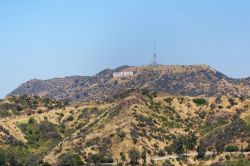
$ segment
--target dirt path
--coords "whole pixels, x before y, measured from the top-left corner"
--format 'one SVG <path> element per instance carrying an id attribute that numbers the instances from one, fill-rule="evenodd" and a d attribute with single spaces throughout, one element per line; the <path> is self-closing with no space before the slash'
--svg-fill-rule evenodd
<path id="1" fill-rule="evenodd" d="M 174 154 L 172 155 L 170 155 L 162 157 L 154 157 L 153 160 L 155 161 L 159 161 L 171 159 L 175 159 L 181 156 Z M 188 153 L 187 156 L 190 157 L 194 157 L 198 155 L 198 153 L 196 152 L 190 152 L 192 153 Z M 206 152 L 206 155 L 213 155 L 214 153 L 210 151 Z M 241 154 L 248 155 L 250 154 L 250 152 L 242 152 L 243 153 Z M 242 153 L 240 152 L 233 152 L 231 153 L 233 154 Z"/>

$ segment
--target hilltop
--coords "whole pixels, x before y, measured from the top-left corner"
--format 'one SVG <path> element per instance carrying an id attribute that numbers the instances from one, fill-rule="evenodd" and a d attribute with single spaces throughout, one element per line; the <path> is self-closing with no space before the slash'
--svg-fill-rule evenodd
<path id="1" fill-rule="evenodd" d="M 124 66 L 113 69 L 106 69 L 93 76 L 76 76 L 46 80 L 31 80 L 23 84 L 8 95 L 34 95 L 63 100 L 78 101 L 99 101 L 110 100 L 127 92 L 135 89 L 147 91 L 164 92 L 173 95 L 196 96 L 216 96 L 221 95 L 242 96 L 246 96 L 250 94 L 250 78 L 242 79 L 236 79 L 230 78 L 207 65 L 161 65 L 156 66 L 144 66 L 140 67 L 130 66 Z M 113 78 L 113 72 L 125 72 L 127 71 L 132 72 L 135 74 L 129 77 L 121 77 Z"/>

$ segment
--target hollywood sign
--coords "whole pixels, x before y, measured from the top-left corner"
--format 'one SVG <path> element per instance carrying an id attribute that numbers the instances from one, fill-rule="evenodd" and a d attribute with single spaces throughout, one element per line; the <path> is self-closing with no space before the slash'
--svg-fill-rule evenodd
<path id="1" fill-rule="evenodd" d="M 127 71 L 129 72 L 117 72 L 113 73 L 113 77 L 129 77 L 134 75 L 135 74 L 131 71 Z"/>

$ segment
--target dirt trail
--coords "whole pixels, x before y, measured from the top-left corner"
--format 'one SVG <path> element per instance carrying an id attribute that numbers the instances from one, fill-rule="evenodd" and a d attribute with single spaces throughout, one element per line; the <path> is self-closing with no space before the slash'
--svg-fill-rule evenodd
<path id="1" fill-rule="evenodd" d="M 175 159 L 179 157 L 179 155 L 173 154 L 172 155 L 168 155 L 163 157 L 154 157 L 153 161 L 154 160 L 155 161 L 159 161 L 171 159 Z M 189 157 L 193 157 L 197 156 L 197 152 L 190 152 L 192 153 L 188 153 L 187 156 Z M 207 152 L 206 151 L 206 155 L 212 155 L 215 153 L 213 152 L 209 152 L 211 151 Z M 242 152 L 243 153 L 241 154 L 249 155 L 250 153 L 250 152 Z M 231 153 L 233 154 L 242 153 L 240 152 L 233 152 Z"/>

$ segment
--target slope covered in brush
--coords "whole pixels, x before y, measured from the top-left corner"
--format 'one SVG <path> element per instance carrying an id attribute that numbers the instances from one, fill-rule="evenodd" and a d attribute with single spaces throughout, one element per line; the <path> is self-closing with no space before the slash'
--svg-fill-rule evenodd
<path id="1" fill-rule="evenodd" d="M 222 95 L 245 96 L 250 95 L 250 83 L 249 79 L 232 79 L 206 65 L 196 65 L 180 66 L 176 65 L 168 66 L 160 65 L 153 67 L 146 66 L 142 67 L 137 67 L 123 66 L 116 69 L 107 69 L 93 76 L 79 76 L 53 79 L 49 80 L 32 80 L 25 83 L 13 91 L 10 95 L 22 95 L 26 94 L 31 95 L 45 96 L 50 98 L 79 101 L 91 101 L 112 99 L 113 97 L 121 95 L 121 93 L 129 91 L 133 89 L 145 90 L 168 93 L 174 95 L 197 96 L 202 95 L 209 96 Z M 113 72 L 125 72 L 127 71 L 132 71 L 135 75 L 128 77 L 123 77 L 113 78 Z"/>
<path id="2" fill-rule="evenodd" d="M 40 165 L 47 162 L 53 165 L 60 165 L 60 163 L 71 162 L 84 163 L 86 166 L 94 163 L 107 163 L 119 161 L 124 164 L 131 162 L 131 153 L 135 154 L 139 152 L 138 162 L 143 163 L 145 158 L 141 157 L 144 152 L 146 155 L 146 163 L 149 164 L 153 160 L 160 166 L 164 161 L 160 157 L 183 154 L 186 152 L 192 155 L 187 161 L 176 159 L 170 161 L 173 165 L 186 164 L 198 164 L 205 161 L 195 159 L 197 149 L 202 145 L 210 154 L 214 150 L 223 156 L 225 148 L 232 146 L 240 148 L 244 150 L 249 148 L 250 135 L 249 130 L 250 118 L 250 101 L 246 98 L 237 98 L 228 96 L 214 97 L 199 97 L 177 96 L 170 95 L 163 93 L 147 93 L 138 91 L 134 91 L 122 95 L 121 97 L 107 102 L 89 102 L 73 103 L 69 105 L 64 105 L 60 108 L 56 107 L 47 111 L 39 112 L 32 112 L 31 114 L 11 115 L 0 119 L 0 143 L 1 149 L 0 153 L 9 156 L 14 155 L 16 161 L 25 164 Z M 219 156 L 217 159 L 210 158 L 205 162 L 209 163 L 219 161 Z M 39 109 L 44 106 L 41 102 L 36 109 Z M 6 160 L 11 160 L 8 156 Z M 1 102 L 6 102 L 7 99 Z"/>

